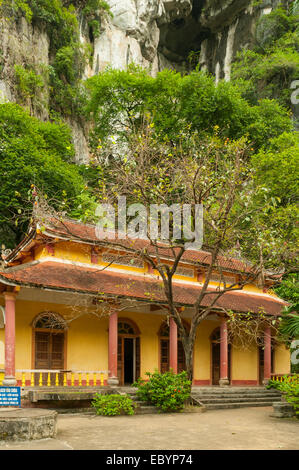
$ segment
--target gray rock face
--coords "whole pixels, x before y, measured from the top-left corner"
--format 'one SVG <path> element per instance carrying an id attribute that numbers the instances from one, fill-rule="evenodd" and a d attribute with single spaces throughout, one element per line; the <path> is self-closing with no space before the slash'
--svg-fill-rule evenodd
<path id="1" fill-rule="evenodd" d="M 109 66 L 113 68 L 125 69 L 131 62 L 147 68 L 153 76 L 159 71 L 165 68 L 173 68 L 179 71 L 187 71 L 197 64 L 215 75 L 216 81 L 222 78 L 229 80 L 232 60 L 241 48 L 250 46 L 255 36 L 256 24 L 261 15 L 270 13 L 273 7 L 278 4 L 280 0 L 266 0 L 253 8 L 251 0 L 107 0 L 113 15 L 102 19 L 100 33 L 97 38 L 90 38 L 86 26 L 79 17 L 81 28 L 81 42 L 87 43 L 93 42 L 93 63 L 87 67 L 84 74 L 85 78 L 90 77 Z M 14 65 L 34 64 L 38 67 L 49 64 L 49 41 L 45 32 L 40 28 L 33 28 L 22 18 L 15 21 L 0 21 L 0 101 L 18 101 L 14 72 Z M 81 124 L 73 120 L 69 122 L 72 129 L 77 162 L 87 162 L 89 158 L 87 139 L 87 129 L 83 129 Z M 43 119 L 47 119 L 48 90 L 45 86 L 37 100 L 38 105 L 33 106 L 32 113 Z"/>
<path id="2" fill-rule="evenodd" d="M 190 68 L 190 53 L 197 53 L 199 65 L 215 75 L 216 79 L 223 78 L 229 80 L 231 63 L 236 53 L 243 47 L 247 47 L 253 42 L 257 22 L 261 15 L 270 13 L 273 7 L 277 4 L 277 0 L 266 0 L 253 8 L 251 0 L 108 0 L 114 18 L 105 20 L 102 26 L 102 33 L 96 40 L 94 46 L 94 63 L 91 74 L 104 70 L 108 65 L 120 69 L 125 69 L 129 63 L 133 62 L 144 67 L 148 67 L 153 75 L 163 68 L 168 67 L 186 71 Z"/>
<path id="3" fill-rule="evenodd" d="M 15 76 L 15 71 L 14 67 L 18 65 L 24 67 L 28 64 L 32 65 L 38 72 L 42 74 L 42 68 L 49 66 L 49 41 L 46 33 L 41 30 L 34 29 L 24 18 L 20 18 L 15 22 L 8 20 L 0 19 L 0 52 L 1 70 L 0 77 L 0 102 L 11 101 L 18 101 L 19 99 Z M 48 115 L 46 107 L 48 96 L 47 88 L 44 88 L 40 96 L 36 96 L 36 106 L 33 113 L 42 119 L 47 119 Z M 32 105 L 31 100 L 26 101 L 25 98 L 23 104 L 29 107 Z"/>

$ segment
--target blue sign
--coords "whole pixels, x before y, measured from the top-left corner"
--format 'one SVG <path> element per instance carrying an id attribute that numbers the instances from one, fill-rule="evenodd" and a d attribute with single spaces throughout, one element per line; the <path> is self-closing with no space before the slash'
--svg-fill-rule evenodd
<path id="1" fill-rule="evenodd" d="M 12 387 L 8 386 L 1 386 L 0 389 L 0 406 L 21 406 L 21 387 L 15 387 L 17 386 Z"/>

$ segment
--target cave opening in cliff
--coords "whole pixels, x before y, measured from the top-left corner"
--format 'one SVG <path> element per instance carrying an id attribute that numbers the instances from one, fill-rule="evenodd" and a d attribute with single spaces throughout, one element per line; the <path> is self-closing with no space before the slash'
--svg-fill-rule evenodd
<path id="1" fill-rule="evenodd" d="M 209 37 L 211 33 L 208 29 L 202 27 L 200 20 L 201 13 L 205 3 L 205 0 L 193 0 L 192 5 L 192 9 L 189 15 L 182 18 L 177 18 L 166 24 L 160 25 L 160 38 L 158 50 L 168 61 L 175 65 L 191 68 L 197 65 L 190 58 L 192 52 L 199 56 L 202 42 Z"/>

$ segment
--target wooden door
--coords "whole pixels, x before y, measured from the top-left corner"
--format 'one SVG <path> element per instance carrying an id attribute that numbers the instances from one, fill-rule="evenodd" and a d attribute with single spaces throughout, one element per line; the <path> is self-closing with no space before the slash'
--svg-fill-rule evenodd
<path id="1" fill-rule="evenodd" d="M 123 341 L 123 337 L 118 337 L 118 351 L 117 370 L 117 374 L 119 382 L 119 385 L 123 385 L 123 380 L 124 362 L 124 356 L 123 349 L 124 345 Z"/>
<path id="2" fill-rule="evenodd" d="M 258 349 L 259 357 L 259 385 L 263 385 L 264 375 L 264 352 L 263 347 L 259 347 Z"/>
<path id="3" fill-rule="evenodd" d="M 168 371 L 169 369 L 169 340 L 167 339 L 161 339 L 160 342 L 160 369 L 161 373 L 164 373 Z"/>
<path id="4" fill-rule="evenodd" d="M 185 353 L 183 346 L 182 341 L 179 340 L 178 343 L 178 373 L 182 372 L 182 371 L 186 370 L 186 366 Z"/>
<path id="5" fill-rule="evenodd" d="M 60 370 L 64 369 L 64 333 L 61 332 L 57 333 L 46 331 L 35 331 L 35 369 Z M 51 382 L 55 383 L 54 382 L 54 374 L 51 378 Z M 43 383 L 45 383 L 46 377 L 46 373 L 44 378 L 43 376 Z"/>
<path id="6" fill-rule="evenodd" d="M 161 339 L 160 342 L 160 369 L 161 373 L 163 373 L 167 371 L 169 371 L 169 339 Z M 183 346 L 182 341 L 178 340 L 178 373 L 182 372 L 182 371 L 186 370 L 186 365 L 185 354 Z"/>
<path id="7" fill-rule="evenodd" d="M 212 385 L 219 385 L 220 375 L 220 344 L 216 342 L 212 342 Z"/>

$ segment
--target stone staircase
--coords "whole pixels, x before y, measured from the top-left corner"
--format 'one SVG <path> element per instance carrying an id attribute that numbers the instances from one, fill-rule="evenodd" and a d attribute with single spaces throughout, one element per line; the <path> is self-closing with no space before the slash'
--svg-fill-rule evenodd
<path id="1" fill-rule="evenodd" d="M 159 412 L 157 407 L 153 406 L 150 404 L 143 401 L 138 400 L 137 394 L 136 393 L 137 389 L 129 388 L 125 391 L 123 386 L 122 388 L 122 393 L 126 393 L 130 396 L 137 406 L 135 410 L 135 414 L 156 414 Z"/>
<path id="2" fill-rule="evenodd" d="M 207 410 L 214 409 L 228 409 L 246 407 L 261 407 L 272 406 L 274 402 L 281 402 L 281 396 L 280 392 L 274 389 L 269 390 L 263 387 L 192 387 L 192 398 L 197 402 L 203 405 Z"/>

